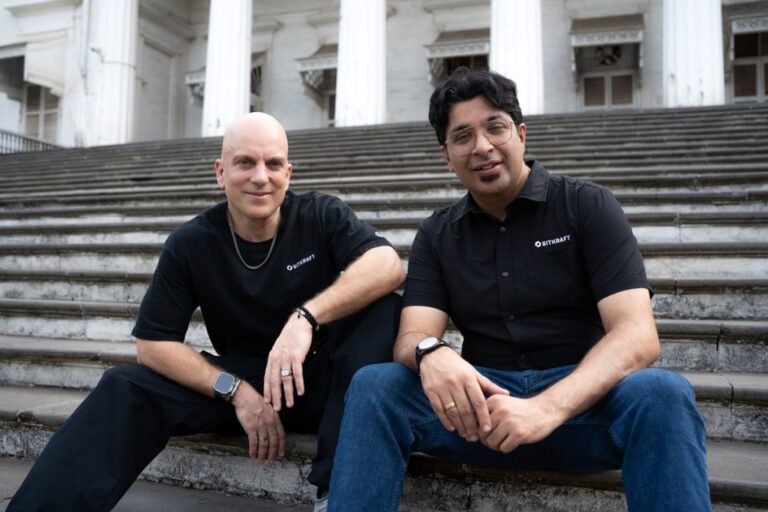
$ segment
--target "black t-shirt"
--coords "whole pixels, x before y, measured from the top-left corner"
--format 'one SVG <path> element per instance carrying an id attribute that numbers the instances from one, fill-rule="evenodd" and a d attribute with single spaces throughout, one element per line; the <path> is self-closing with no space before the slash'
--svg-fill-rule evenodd
<path id="1" fill-rule="evenodd" d="M 552 175 L 538 162 L 530 161 L 531 172 L 520 194 L 507 208 L 507 218 L 503 222 L 481 211 L 469 194 L 451 206 L 439 209 L 422 223 L 412 246 L 403 306 L 428 306 L 445 311 L 464 337 L 462 352 L 465 359 L 476 365 L 506 369 L 548 368 L 577 363 L 604 334 L 596 303 L 613 293 L 632 288 L 649 288 L 637 242 L 618 202 L 608 190 L 594 184 L 560 175 Z"/>
<path id="2" fill-rule="evenodd" d="M 281 217 L 273 253 L 265 265 L 257 270 L 246 269 L 236 254 L 226 216 L 226 202 L 218 204 L 174 230 L 165 243 L 150 286 L 142 301 L 138 318 L 132 333 L 137 338 L 162 341 L 183 341 L 193 312 L 199 305 L 212 343 L 218 354 L 262 356 L 267 355 L 292 309 L 328 287 L 349 264 L 368 249 L 390 243 L 369 225 L 357 218 L 352 209 L 338 198 L 318 193 L 294 194 L 289 190 L 281 207 Z M 241 253 L 248 265 L 258 265 L 266 256 L 271 242 L 249 243 L 237 237 Z"/>

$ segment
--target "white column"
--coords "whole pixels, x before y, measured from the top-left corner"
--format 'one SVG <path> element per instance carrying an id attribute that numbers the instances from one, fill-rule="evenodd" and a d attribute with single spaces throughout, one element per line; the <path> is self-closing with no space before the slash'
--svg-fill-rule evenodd
<path id="1" fill-rule="evenodd" d="M 139 0 L 91 0 L 90 25 L 91 30 L 90 37 L 89 71 L 90 125 L 87 136 L 87 143 L 92 145 L 125 143 L 132 139 L 134 114 L 136 73 L 136 49 L 138 29 L 138 14 Z"/>
<path id="2" fill-rule="evenodd" d="M 721 0 L 664 0 L 663 62 L 665 106 L 672 107 L 716 105 L 725 103 L 724 65 Z"/>
<path id="3" fill-rule="evenodd" d="M 386 0 L 341 0 L 340 8 L 339 39 L 336 97 L 336 126 L 352 126 L 385 123 L 386 117 Z"/>
<path id="4" fill-rule="evenodd" d="M 229 124 L 238 117 L 249 112 L 251 46 L 252 28 L 252 0 L 211 0 L 208 33 L 202 130 L 202 136 L 213 136 L 223 134 Z"/>
<path id="5" fill-rule="evenodd" d="M 491 5 L 490 57 L 489 68 L 515 81 L 518 87 L 518 97 L 523 115 L 544 113 L 543 68 L 541 0 L 492 0 Z"/>

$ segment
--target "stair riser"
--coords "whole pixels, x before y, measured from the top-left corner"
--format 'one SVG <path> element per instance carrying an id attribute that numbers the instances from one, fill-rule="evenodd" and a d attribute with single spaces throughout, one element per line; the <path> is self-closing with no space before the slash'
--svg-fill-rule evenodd
<path id="1" fill-rule="evenodd" d="M 0 270 L 14 270 L 33 269 L 41 271 L 53 270 L 58 271 L 86 272 L 90 271 L 135 272 L 143 272 L 150 273 L 154 271 L 159 256 L 160 248 L 157 252 L 117 253 L 75 252 L 67 252 L 61 255 L 53 254 L 26 255 L 14 254 L 6 254 L 0 255 Z"/>
<path id="2" fill-rule="evenodd" d="M 52 317 L 40 316 L 27 316 L 22 313 L 11 315 L 5 314 L 0 317 L 0 334 L 18 336 L 32 336 L 48 338 L 63 338 L 77 340 L 130 341 L 130 333 L 134 323 L 133 319 L 121 318 L 71 316 Z"/>
<path id="3" fill-rule="evenodd" d="M 139 303 L 147 290 L 150 281 L 111 282 L 107 281 L 81 281 L 74 278 L 70 280 L 31 280 L 8 278 L 0 280 L 0 298 L 76 301 Z M 768 293 L 760 292 L 749 293 L 740 291 L 722 290 L 721 292 L 672 295 L 657 291 L 653 301 L 656 318 L 744 319 L 749 320 L 768 319 Z"/>
<path id="4" fill-rule="evenodd" d="M 122 211 L 114 202 L 103 205 L 94 205 L 94 213 L 68 213 L 64 212 L 53 214 L 14 215 L 12 209 L 10 215 L 0 215 L 0 226 L 77 225 L 98 224 L 111 222 L 118 223 L 152 222 L 181 224 L 214 204 L 203 204 L 193 209 L 184 208 L 188 213 L 181 215 L 171 212 L 167 201 L 158 201 L 147 205 L 154 206 L 170 213 L 165 214 L 151 211 L 141 212 Z M 449 205 L 462 196 L 462 191 L 457 190 L 458 194 L 446 195 L 438 192 L 437 196 L 442 200 L 431 205 L 414 204 L 413 199 L 422 199 L 429 197 L 429 193 L 418 193 L 410 195 L 394 193 L 378 193 L 367 194 L 361 197 L 365 202 L 351 205 L 359 217 L 371 221 L 381 218 L 427 218 L 437 207 Z M 623 201 L 619 198 L 625 212 L 632 214 L 654 212 L 715 212 L 719 211 L 738 212 L 765 212 L 768 207 L 768 202 L 751 200 L 704 200 L 700 202 L 683 202 L 661 198 L 643 202 L 635 201 Z M 378 197 L 382 202 L 377 205 L 371 205 L 367 202 Z M 4 212 L 4 208 L 0 207 L 0 213 Z M 99 208 L 105 209 L 100 213 Z"/>
<path id="5" fill-rule="evenodd" d="M 661 330 L 662 352 L 659 365 L 666 368 L 709 371 L 719 370 L 761 372 L 768 372 L 768 350 L 765 339 L 759 336 L 736 336 L 692 335 L 688 337 L 667 335 Z M 77 315 L 56 315 L 52 312 L 45 315 L 34 315 L 19 311 L 7 311 L 0 314 L 0 335 L 102 341 L 129 342 L 133 339 L 130 334 L 135 321 L 133 316 L 99 316 L 85 313 Z M 186 335 L 186 342 L 196 348 L 211 350 L 211 345 L 204 324 L 201 320 L 192 320 Z M 459 350 L 462 342 L 459 332 L 449 331 L 445 337 Z"/>
<path id="6" fill-rule="evenodd" d="M 756 405 L 737 403 L 722 403 L 706 401 L 698 401 L 697 405 L 704 418 L 707 428 L 707 437 L 717 439 L 730 439 L 742 441 L 751 441 L 768 442 L 768 404 Z"/>
<path id="7" fill-rule="evenodd" d="M 672 295 L 657 293 L 653 299 L 653 307 L 656 318 L 667 318 L 728 319 L 735 320 L 740 319 L 749 320 L 768 319 L 768 293 L 750 293 L 725 292 L 721 293 L 695 293 L 680 295 Z"/>
<path id="8" fill-rule="evenodd" d="M 139 303 L 146 292 L 149 282 L 147 281 L 122 283 L 118 282 L 99 282 L 79 281 L 74 278 L 70 281 L 58 280 L 20 280 L 11 278 L 0 282 L 0 298 L 14 299 L 12 298 L 55 300 L 90 301 Z"/>
<path id="9" fill-rule="evenodd" d="M 80 272 L 97 271 L 128 272 L 153 272 L 159 255 L 159 248 L 157 253 L 142 252 L 130 254 L 123 253 L 67 252 L 60 255 L 48 254 L 32 255 L 10 254 L 0 254 L 0 270 L 19 270 L 26 269 Z M 662 256 L 653 254 L 644 256 L 647 275 L 652 278 L 716 277 L 723 278 L 742 278 L 759 279 L 768 278 L 768 258 L 753 256 L 712 256 L 702 255 Z"/>
<path id="10" fill-rule="evenodd" d="M 723 344 L 719 346 L 714 342 L 706 344 L 695 343 L 663 342 L 661 358 L 655 366 L 675 370 L 720 371 L 768 372 L 768 347 L 764 344 Z M 90 388 L 97 383 L 104 365 L 87 361 L 53 360 L 46 362 L 6 358 L 0 364 L 0 381 L 23 386 L 36 385 L 72 388 Z M 212 350 L 210 346 L 201 343 L 193 346 L 199 349 Z"/>
<path id="11" fill-rule="evenodd" d="M 734 342 L 717 342 L 716 338 L 705 341 L 693 340 L 686 341 L 661 339 L 661 355 L 655 366 L 663 368 L 678 370 L 753 372 L 768 372 L 768 347 L 765 342 L 742 343 Z"/>
<path id="12" fill-rule="evenodd" d="M 90 340 L 124 342 L 132 341 L 131 332 L 135 322 L 135 318 L 79 315 L 63 316 L 50 316 L 26 315 L 22 312 L 0 314 L 0 334 L 12 336 L 23 336 L 80 340 Z M 186 335 L 186 342 L 195 347 L 206 349 L 210 349 L 211 345 L 203 322 L 192 320 Z"/>
<path id="13" fill-rule="evenodd" d="M 32 385 L 36 386 L 57 387 L 71 389 L 92 389 L 97 385 L 103 373 L 111 365 L 84 362 L 80 363 L 69 362 L 65 365 L 53 363 L 48 364 L 31 361 L 0 361 L 0 385 L 27 386 Z"/>
<path id="14" fill-rule="evenodd" d="M 768 225 L 711 224 L 689 225 L 636 225 L 632 228 L 636 238 L 642 243 L 693 242 L 768 242 Z M 137 230 L 124 232 L 90 232 L 86 231 L 71 233 L 16 233 L 0 235 L 0 241 L 4 244 L 85 244 L 89 243 L 102 244 L 135 244 L 163 243 L 171 231 Z M 380 232 L 393 244 L 410 246 L 416 233 L 416 228 L 379 228 Z M 376 223 L 373 219 L 371 223 L 376 227 Z"/>
<path id="15" fill-rule="evenodd" d="M 371 197 L 376 192 L 396 190 L 399 194 L 406 191 L 416 197 L 424 197 L 424 191 L 433 190 L 437 187 L 458 188 L 458 183 L 451 183 L 450 177 L 424 175 L 416 180 L 405 179 L 402 175 L 392 175 L 363 180 L 357 179 L 352 180 L 318 179 L 294 188 L 300 192 L 314 190 L 340 196 L 344 195 L 361 198 Z M 124 204 L 148 204 L 148 196 L 154 199 L 199 200 L 204 197 L 215 196 L 219 201 L 224 197 L 213 187 L 185 187 L 171 186 L 158 189 L 116 189 L 94 190 L 87 193 L 79 192 L 75 194 L 58 194 L 55 199 L 62 204 L 78 203 L 101 204 L 113 204 L 118 201 Z M 677 182 L 649 182 L 604 180 L 597 176 L 584 177 L 607 187 L 615 193 L 703 192 L 729 192 L 745 189 L 755 192 L 768 192 L 768 185 L 763 178 L 750 178 L 736 182 L 732 179 L 709 180 L 692 183 L 688 180 Z M 49 196 L 32 196 L 28 193 L 0 193 L 0 207 L 5 208 L 22 203 L 29 206 L 41 201 L 47 205 L 51 203 Z M 459 189 L 462 194 L 466 191 Z"/>
<path id="16" fill-rule="evenodd" d="M 763 257 L 713 256 L 699 256 L 693 255 L 667 256 L 645 255 L 644 259 L 646 272 L 649 278 L 746 278 L 760 279 L 768 278 L 768 259 Z"/>
<path id="17" fill-rule="evenodd" d="M 195 214 L 179 215 L 159 215 L 148 212 L 144 214 L 124 214 L 119 212 L 112 212 L 74 215 L 60 214 L 55 216 L 45 215 L 38 216 L 0 217 L 0 227 L 9 226 L 36 226 L 63 225 L 80 226 L 92 224 L 135 222 L 157 222 L 181 224 L 193 218 Z M 204 207 L 199 210 L 204 212 Z"/>

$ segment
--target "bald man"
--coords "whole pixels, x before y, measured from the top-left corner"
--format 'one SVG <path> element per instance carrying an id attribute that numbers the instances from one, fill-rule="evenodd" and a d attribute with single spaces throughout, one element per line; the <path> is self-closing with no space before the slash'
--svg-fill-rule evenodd
<path id="1" fill-rule="evenodd" d="M 288 189 L 292 173 L 286 134 L 277 120 L 263 113 L 251 113 L 235 121 L 224 135 L 221 157 L 214 162 L 217 180 L 227 199 L 174 230 L 165 243 L 132 333 L 136 339 L 138 364 L 109 368 L 93 391 L 52 438 L 9 505 L 8 511 L 109 511 L 172 436 L 207 432 L 247 434 L 249 455 L 265 463 L 285 455 L 285 431 L 318 433 L 317 454 L 308 480 L 318 487 L 318 497 L 322 498 L 328 486 L 347 387 L 355 371 L 362 366 L 391 359 L 400 306 L 399 297 L 392 293 L 405 279 L 399 257 L 389 243 L 337 198 L 317 193 L 295 194 Z M 183 344 L 192 313 L 199 307 L 216 356 Z M 321 510 L 325 502 L 319 499 L 315 508 Z"/>

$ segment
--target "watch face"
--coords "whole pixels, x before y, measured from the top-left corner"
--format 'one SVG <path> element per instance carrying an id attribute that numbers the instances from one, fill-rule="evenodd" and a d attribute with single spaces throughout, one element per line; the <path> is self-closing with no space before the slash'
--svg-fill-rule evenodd
<path id="1" fill-rule="evenodd" d="M 440 340 L 438 338 L 434 337 L 428 337 L 423 340 L 418 344 L 418 348 L 423 351 L 428 350 L 438 344 Z"/>
<path id="2" fill-rule="evenodd" d="M 220 373 L 215 382 L 213 387 L 214 391 L 223 395 L 230 393 L 235 384 L 236 380 L 234 376 L 225 372 Z"/>

